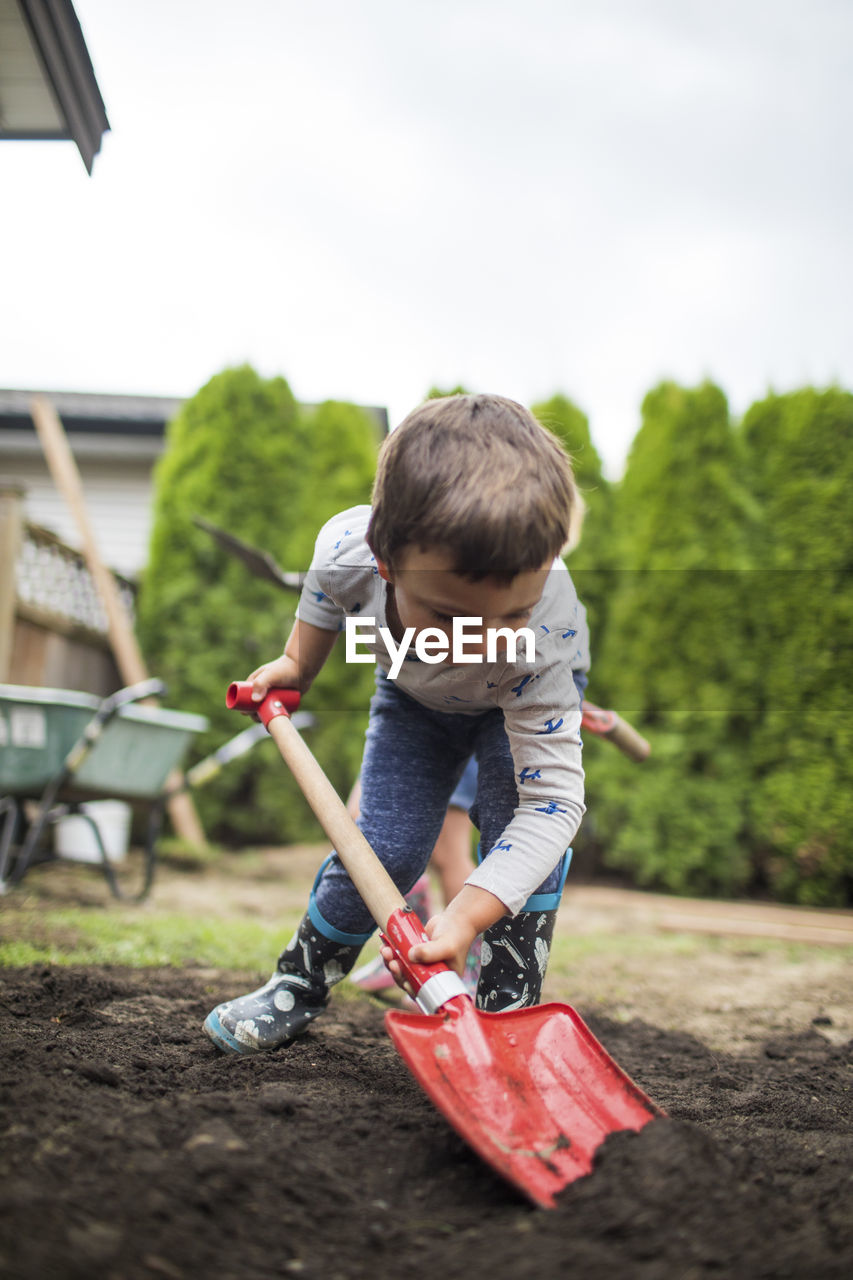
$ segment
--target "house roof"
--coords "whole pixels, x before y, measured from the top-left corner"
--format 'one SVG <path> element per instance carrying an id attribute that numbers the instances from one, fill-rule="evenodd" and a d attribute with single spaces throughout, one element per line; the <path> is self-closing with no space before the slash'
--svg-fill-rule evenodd
<path id="1" fill-rule="evenodd" d="M 166 426 L 177 413 L 184 402 L 183 398 L 11 389 L 0 389 L 0 452 L 41 453 L 30 409 L 33 397 L 44 396 L 52 402 L 69 436 L 73 438 L 75 453 L 105 455 L 135 453 L 156 456 L 162 449 Z M 364 406 L 365 411 L 373 418 L 383 437 L 388 431 L 388 416 L 385 407 Z"/>
<path id="2" fill-rule="evenodd" d="M 176 414 L 183 401 L 177 398 L 0 389 L 0 455 L 24 457 L 41 454 L 42 448 L 29 410 L 34 396 L 44 396 L 52 402 L 73 445 L 76 457 L 154 459 L 162 452 L 166 425 Z"/>
<path id="3" fill-rule="evenodd" d="M 104 133 L 110 128 L 84 37 L 71 0 L 0 0 L 0 139 L 29 140 L 74 140 L 90 175 Z"/>
<path id="4" fill-rule="evenodd" d="M 162 435 L 166 424 L 177 412 L 183 402 L 181 398 L 167 397 L 9 389 L 0 389 L 0 430 L 34 430 L 30 409 L 35 396 L 44 396 L 52 402 L 67 432 Z"/>

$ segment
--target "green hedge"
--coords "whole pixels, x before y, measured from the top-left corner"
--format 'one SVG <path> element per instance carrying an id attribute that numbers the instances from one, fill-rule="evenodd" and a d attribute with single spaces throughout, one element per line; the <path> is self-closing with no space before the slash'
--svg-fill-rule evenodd
<path id="1" fill-rule="evenodd" d="M 853 789 L 850 784 L 853 755 L 853 521 L 850 514 L 853 489 L 853 395 L 834 388 L 823 392 L 808 389 L 782 396 L 771 396 L 751 408 L 742 422 L 751 486 L 761 505 L 762 519 L 752 600 L 753 641 L 760 666 L 759 709 L 751 734 L 753 779 L 750 795 L 750 833 L 754 856 L 775 896 L 816 904 L 843 904 L 853 896 Z"/>
<path id="2" fill-rule="evenodd" d="M 262 379 L 252 368 L 244 367 L 222 371 L 185 404 L 168 430 L 166 450 L 155 474 L 155 508 L 149 560 L 139 599 L 139 635 L 150 670 L 167 681 L 170 705 L 209 716 L 212 728 L 198 743 L 197 756 L 208 753 L 246 726 L 246 721 L 224 708 L 226 685 L 281 652 L 293 620 L 296 599 L 252 575 L 192 522 L 196 514 L 269 553 L 286 569 L 306 569 L 319 526 L 340 508 L 368 500 L 379 440 L 376 426 L 363 409 L 330 401 L 310 411 L 298 406 L 284 378 Z M 271 743 L 263 742 L 195 795 L 208 838 L 225 843 L 284 842 L 319 837 L 319 828 Z M 346 792 L 358 768 L 370 683 L 368 668 L 348 669 L 337 651 L 314 686 L 306 706 L 317 718 L 308 740 L 335 784 Z"/>
<path id="3" fill-rule="evenodd" d="M 594 680 L 601 680 L 618 710 L 646 733 L 654 747 L 651 759 L 640 767 L 603 750 L 587 751 L 588 788 L 593 828 L 607 865 L 627 871 L 638 883 L 679 892 L 732 893 L 746 888 L 752 876 L 745 836 L 747 742 L 742 735 L 743 695 L 748 683 L 742 630 L 750 500 L 739 481 L 739 445 L 722 391 L 708 383 L 690 391 L 665 382 L 647 395 L 624 479 L 615 494 L 612 539 L 616 569 L 611 572 L 607 628 L 594 654 Z"/>
<path id="4" fill-rule="evenodd" d="M 606 627 L 609 592 L 608 570 L 611 566 L 612 488 L 603 476 L 601 460 L 592 442 L 588 418 L 572 401 L 561 393 L 532 406 L 532 411 L 539 421 L 558 436 L 571 456 L 576 480 L 584 500 L 586 511 L 580 544 L 567 557 L 567 563 L 580 596 L 587 609 L 591 635 L 594 642 L 603 635 Z M 600 684 L 596 683 L 596 701 L 605 696 Z"/>

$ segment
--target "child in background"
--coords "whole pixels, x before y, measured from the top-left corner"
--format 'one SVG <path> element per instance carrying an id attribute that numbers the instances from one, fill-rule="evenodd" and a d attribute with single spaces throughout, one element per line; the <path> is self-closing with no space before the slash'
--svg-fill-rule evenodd
<path id="1" fill-rule="evenodd" d="M 250 675 L 258 701 L 275 685 L 308 691 L 348 618 L 375 619 L 374 637 L 365 644 L 378 663 L 362 768 L 359 826 L 404 895 L 423 874 L 442 826 L 450 796 L 472 754 L 479 765 L 472 819 L 480 830 L 482 860 L 449 903 L 426 923 L 427 941 L 411 949 L 414 962 L 446 962 L 460 974 L 474 938 L 483 934 L 482 963 L 476 998 L 478 1008 L 495 1011 L 535 1004 L 540 996 L 565 869 L 566 851 L 584 812 L 579 689 L 589 662 L 585 614 L 559 555 L 574 531 L 581 509 L 568 458 L 557 440 L 517 403 L 497 396 L 473 395 L 431 400 L 417 409 L 387 438 L 380 453 L 372 505 L 342 512 L 321 529 L 286 652 Z M 330 987 L 350 971 L 375 925 L 337 856 L 332 854 L 318 877 L 304 917 L 267 984 L 255 991 L 217 1006 L 205 1021 L 205 1032 L 222 1051 L 249 1053 L 277 1048 L 301 1033 L 326 1005 Z M 435 658 L 460 618 L 477 618 L 480 636 L 460 654 Z M 536 644 L 514 653 L 509 636 L 523 627 Z M 420 640 L 418 654 L 402 645 Z"/>

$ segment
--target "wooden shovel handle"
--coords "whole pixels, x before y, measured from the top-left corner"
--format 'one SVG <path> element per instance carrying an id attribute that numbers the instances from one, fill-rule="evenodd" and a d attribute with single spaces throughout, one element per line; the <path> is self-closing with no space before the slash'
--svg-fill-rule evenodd
<path id="1" fill-rule="evenodd" d="M 649 742 L 628 722 L 616 713 L 615 725 L 606 736 L 627 756 L 637 762 L 642 762 L 649 756 L 651 749 Z"/>
<path id="2" fill-rule="evenodd" d="M 405 900 L 348 811 L 319 764 L 291 721 L 288 712 L 298 704 L 298 694 L 293 690 L 271 689 L 261 703 L 251 702 L 251 684 L 240 682 L 230 685 L 227 701 L 229 707 L 258 714 L 276 743 L 279 751 L 376 923 L 384 932 L 392 912 L 406 908 Z"/>

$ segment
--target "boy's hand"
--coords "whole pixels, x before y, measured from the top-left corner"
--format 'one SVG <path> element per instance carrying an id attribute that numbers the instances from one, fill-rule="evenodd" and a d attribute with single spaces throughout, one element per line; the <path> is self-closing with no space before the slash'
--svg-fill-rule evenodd
<path id="1" fill-rule="evenodd" d="M 252 700 L 260 703 L 271 688 L 277 687 L 284 688 L 298 688 L 299 671 L 296 662 L 285 653 L 279 658 L 271 662 L 264 664 L 253 672 L 247 679 L 252 683 Z"/>

